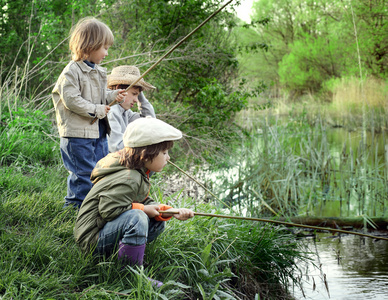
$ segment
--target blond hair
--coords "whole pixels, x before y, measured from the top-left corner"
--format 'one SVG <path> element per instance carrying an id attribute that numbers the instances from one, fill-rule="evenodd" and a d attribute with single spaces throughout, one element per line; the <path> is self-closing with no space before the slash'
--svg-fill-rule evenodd
<path id="1" fill-rule="evenodd" d="M 72 53 L 73 60 L 77 61 L 87 59 L 91 52 L 95 51 L 99 49 L 104 46 L 112 46 L 114 39 L 112 32 L 108 26 L 104 23 L 100 21 L 93 17 L 88 17 L 80 20 L 78 22 L 72 29 L 69 44 L 70 49 Z"/>

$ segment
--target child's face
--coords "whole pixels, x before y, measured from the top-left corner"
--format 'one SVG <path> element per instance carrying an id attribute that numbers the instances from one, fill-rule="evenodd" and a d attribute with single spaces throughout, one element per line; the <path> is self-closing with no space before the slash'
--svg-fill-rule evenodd
<path id="1" fill-rule="evenodd" d="M 127 96 L 125 96 L 124 101 L 124 102 L 120 104 L 125 110 L 131 109 L 138 100 L 138 95 L 139 97 L 140 92 L 139 88 L 135 87 L 133 87 L 127 91 Z"/>
<path id="2" fill-rule="evenodd" d="M 169 155 L 168 154 L 168 150 L 163 150 L 165 151 L 162 151 L 154 158 L 152 162 L 150 161 L 146 161 L 145 163 L 145 167 L 149 170 L 155 172 L 161 172 L 163 168 L 167 165 L 167 163 L 170 159 Z"/>
<path id="3" fill-rule="evenodd" d="M 100 64 L 104 58 L 108 55 L 108 52 L 109 46 L 102 46 L 100 49 L 93 51 L 90 53 L 87 59 L 88 60 L 93 63 L 98 64 Z"/>

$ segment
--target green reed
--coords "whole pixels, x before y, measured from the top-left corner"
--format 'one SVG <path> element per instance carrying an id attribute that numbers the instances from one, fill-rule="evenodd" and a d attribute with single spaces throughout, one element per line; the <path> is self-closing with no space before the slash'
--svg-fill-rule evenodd
<path id="1" fill-rule="evenodd" d="M 334 129 L 318 116 L 311 122 L 306 112 L 301 114 L 291 114 L 283 120 L 269 114 L 265 116 L 265 121 L 258 120 L 252 128 L 252 139 L 242 140 L 242 146 L 238 155 L 234 155 L 229 163 L 230 167 L 222 179 L 217 182 L 219 192 L 231 203 L 253 216 L 264 215 L 294 216 L 301 215 L 324 216 L 353 216 L 386 217 L 388 200 L 387 163 L 386 134 L 364 131 L 350 131 L 343 129 Z"/>

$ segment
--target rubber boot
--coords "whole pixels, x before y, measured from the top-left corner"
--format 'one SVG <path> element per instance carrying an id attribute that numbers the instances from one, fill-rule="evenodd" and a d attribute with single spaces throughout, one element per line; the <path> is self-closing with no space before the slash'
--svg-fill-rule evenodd
<path id="1" fill-rule="evenodd" d="M 138 266 L 142 266 L 143 264 L 144 254 L 146 245 L 145 244 L 137 246 L 133 246 L 125 244 L 124 244 L 120 241 L 119 240 L 118 260 L 123 263 L 133 266 L 137 265 Z M 153 284 L 151 285 L 153 285 L 159 288 L 163 285 L 163 282 L 150 278 L 147 279 Z"/>
<path id="2" fill-rule="evenodd" d="M 143 265 L 143 261 L 145 249 L 146 245 L 145 244 L 137 246 L 133 246 L 125 244 L 124 244 L 120 241 L 119 240 L 118 260 L 122 262 L 123 263 L 133 266 L 138 265 L 136 266 L 141 266 Z"/>

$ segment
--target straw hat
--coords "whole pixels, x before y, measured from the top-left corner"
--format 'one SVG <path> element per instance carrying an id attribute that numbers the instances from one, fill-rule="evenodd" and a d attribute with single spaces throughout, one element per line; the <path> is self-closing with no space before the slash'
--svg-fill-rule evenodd
<path id="1" fill-rule="evenodd" d="M 130 85 L 134 82 L 141 76 L 140 71 L 136 66 L 123 65 L 118 67 L 114 68 L 111 73 L 108 77 L 108 87 L 115 85 L 119 85 L 123 84 L 126 85 Z M 143 90 L 147 90 L 154 89 L 156 88 L 150 84 L 146 82 L 142 79 L 135 84 L 135 86 L 139 86 L 143 88 Z"/>
<path id="2" fill-rule="evenodd" d="M 134 148 L 147 146 L 159 143 L 165 141 L 173 141 L 182 138 L 182 132 L 174 127 L 158 119 L 147 116 L 148 117 L 136 119 L 134 122 L 129 123 L 124 133 L 123 138 L 124 146 Z"/>

